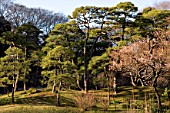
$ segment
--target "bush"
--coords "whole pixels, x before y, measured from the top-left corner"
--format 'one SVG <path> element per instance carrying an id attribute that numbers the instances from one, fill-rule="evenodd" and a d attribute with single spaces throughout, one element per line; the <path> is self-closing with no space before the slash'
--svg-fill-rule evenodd
<path id="1" fill-rule="evenodd" d="M 96 101 L 94 97 L 94 95 L 90 94 L 83 94 L 76 96 L 75 103 L 77 106 L 81 108 L 85 111 L 87 111 L 87 108 L 91 108 L 96 105 Z"/>

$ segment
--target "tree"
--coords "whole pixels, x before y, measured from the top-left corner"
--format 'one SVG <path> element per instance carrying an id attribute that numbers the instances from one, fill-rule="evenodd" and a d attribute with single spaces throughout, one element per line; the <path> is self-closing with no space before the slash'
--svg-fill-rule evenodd
<path id="1" fill-rule="evenodd" d="M 124 46 L 120 51 L 119 53 L 120 57 L 121 67 L 123 67 L 125 71 L 126 72 L 130 72 L 132 77 L 135 76 L 136 76 L 136 78 L 140 80 L 141 84 L 145 85 L 149 85 L 153 87 L 154 88 L 156 97 L 157 97 L 158 109 L 159 111 L 161 108 L 161 103 L 160 96 L 157 89 L 157 84 L 158 78 L 162 76 L 162 75 L 166 75 L 167 72 L 169 72 L 169 61 L 170 49 L 168 45 L 169 41 L 168 36 L 164 35 L 164 33 L 159 32 L 155 32 L 155 36 L 153 36 L 157 38 L 149 39 L 149 38 L 134 42 L 134 43 L 128 46 Z M 111 61 L 111 66 L 113 67 L 115 63 L 114 64 L 115 60 L 113 59 L 112 63 Z M 115 54 L 110 55 L 114 58 L 115 56 L 114 57 Z"/>
<path id="2" fill-rule="evenodd" d="M 59 93 L 61 89 L 61 87 L 63 83 L 68 84 L 66 83 L 70 84 L 69 82 L 74 83 L 72 82 L 76 80 L 77 68 L 78 67 L 74 64 L 78 64 L 78 59 L 77 59 L 80 56 L 82 51 L 79 44 L 81 44 L 82 39 L 82 32 L 74 21 L 72 21 L 68 23 L 60 24 L 56 25 L 54 29 L 46 40 L 46 44 L 42 49 L 46 55 L 43 57 L 41 65 L 43 69 L 42 74 L 43 76 L 47 78 L 48 82 L 48 83 L 52 83 L 53 86 L 52 91 L 54 93 L 57 83 L 59 84 L 57 96 L 59 98 Z M 58 101 L 57 100 L 59 106 L 59 100 Z M 75 59 L 75 56 L 78 57 L 76 58 Z"/>
<path id="3" fill-rule="evenodd" d="M 6 55 L 7 56 L 2 57 L 0 60 L 1 60 L 0 73 L 1 76 L 0 77 L 2 78 L 3 84 L 7 85 L 12 84 L 12 95 L 11 102 L 14 103 L 14 93 L 17 86 L 17 83 L 19 79 L 22 72 L 23 63 L 24 59 L 24 54 L 21 49 L 20 49 L 16 47 L 10 47 L 5 51 Z"/>
<path id="4" fill-rule="evenodd" d="M 84 32 L 86 36 L 84 40 L 84 48 L 83 46 L 84 52 L 84 68 L 83 66 L 84 74 L 83 78 L 84 80 L 84 89 L 87 94 L 88 88 L 89 76 L 88 63 L 91 58 L 96 54 L 100 55 L 104 52 L 106 47 L 105 44 L 109 44 L 106 42 L 102 42 L 102 40 L 107 38 L 106 33 L 105 29 L 104 31 L 105 20 L 106 22 L 107 9 L 109 8 L 105 7 L 99 7 L 89 6 L 83 7 L 76 8 L 72 15 L 72 19 L 76 20 L 80 27 Z M 98 48 L 100 49 L 97 49 Z M 96 51 L 97 50 L 99 51 Z"/>
<path id="5" fill-rule="evenodd" d="M 10 4 L 11 4 L 13 0 L 0 0 L 0 16 L 2 16 L 6 15 L 6 13 Z"/>
<path id="6" fill-rule="evenodd" d="M 159 28 L 167 30 L 167 29 L 169 25 L 166 20 L 167 20 L 167 17 L 168 19 L 170 15 L 170 11 L 168 10 L 160 10 L 154 9 L 148 12 L 149 13 L 144 13 L 143 16 L 144 18 L 152 20 L 152 26 L 150 28 L 152 31 L 152 36 L 155 34 L 153 34 L 155 29 L 159 29 Z"/>
<path id="7" fill-rule="evenodd" d="M 15 29 L 22 25 L 26 23 L 31 23 L 39 29 L 41 29 L 45 35 L 46 35 L 54 28 L 55 24 L 67 22 L 67 19 L 64 14 L 60 13 L 54 13 L 51 11 L 39 8 L 29 8 L 23 5 L 14 3 L 10 3 L 7 9 L 7 13 L 5 13 L 5 18 L 12 23 L 12 28 Z"/>
<path id="8" fill-rule="evenodd" d="M 3 38 L 3 33 L 7 31 L 10 31 L 11 29 L 11 25 L 9 21 L 5 20 L 5 19 L 2 15 L 0 18 L 0 26 L 1 24 L 0 29 L 0 47 L 1 49 L 0 53 L 0 57 L 2 57 L 6 54 L 3 52 L 8 48 L 6 44 L 5 45 L 5 40 Z"/>
<path id="9" fill-rule="evenodd" d="M 109 11 L 109 15 L 112 16 L 108 19 L 111 19 L 113 22 L 113 24 L 117 24 L 118 27 L 121 28 L 121 40 L 124 40 L 125 38 L 124 36 L 126 27 L 130 26 L 132 22 L 135 17 L 136 14 L 135 13 L 137 12 L 138 8 L 134 6 L 134 4 L 130 2 L 120 2 L 120 3 L 115 6 L 116 7 L 111 7 Z"/>
<path id="10" fill-rule="evenodd" d="M 15 31 L 9 31 L 4 33 L 3 35 L 4 35 L 3 39 L 6 40 L 7 45 L 8 44 L 13 43 L 16 47 L 20 47 L 24 53 L 25 55 L 25 65 L 23 70 L 25 70 L 24 72 L 24 76 L 22 76 L 26 78 L 23 78 L 24 86 L 24 88 L 25 92 L 26 90 L 26 80 L 27 76 L 31 70 L 30 68 L 31 58 L 30 60 L 31 56 L 31 52 L 32 54 L 33 50 L 35 50 L 40 47 L 40 41 L 39 34 L 42 32 L 32 24 L 30 23 L 26 23 L 28 24 L 24 24 L 15 29 Z"/>
<path id="11" fill-rule="evenodd" d="M 168 1 L 160 1 L 162 2 L 155 3 L 154 6 L 156 9 L 165 10 L 166 10 L 170 9 L 170 2 Z"/>
<path id="12" fill-rule="evenodd" d="M 73 59 L 74 55 L 71 50 L 67 47 L 64 47 L 59 45 L 57 46 L 48 52 L 46 56 L 43 58 L 42 63 L 42 65 L 41 63 L 43 69 L 45 69 L 42 73 L 43 75 L 48 77 L 49 78 L 48 82 L 50 83 L 51 81 L 53 85 L 52 92 L 53 93 L 54 93 L 57 81 L 58 83 L 59 81 L 59 85 L 57 94 L 59 94 L 59 92 L 61 89 L 61 85 L 63 81 L 63 77 L 67 77 L 72 76 L 69 74 L 71 74 L 75 67 L 73 63 L 70 61 Z M 58 99 L 58 104 L 56 105 L 60 105 L 60 104 Z M 58 98 L 60 97 L 58 96 L 57 96 Z"/>

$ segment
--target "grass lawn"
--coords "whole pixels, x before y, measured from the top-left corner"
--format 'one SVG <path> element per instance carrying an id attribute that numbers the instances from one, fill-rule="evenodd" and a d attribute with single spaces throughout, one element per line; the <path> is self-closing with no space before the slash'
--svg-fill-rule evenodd
<path id="1" fill-rule="evenodd" d="M 0 113 L 79 113 L 84 112 L 80 107 L 77 107 L 76 102 L 75 104 L 76 96 L 77 95 L 82 95 L 83 93 L 82 91 L 78 91 L 70 90 L 61 91 L 60 96 L 61 106 L 56 106 L 56 99 L 57 101 L 56 95 L 51 93 L 51 91 L 44 89 L 40 92 L 32 93 L 29 92 L 25 93 L 21 91 L 15 93 L 15 104 L 10 104 L 10 97 L 7 96 L 9 95 L 0 95 Z M 154 109 L 156 109 L 156 99 L 153 91 L 152 88 L 136 87 L 129 87 L 125 86 L 127 87 L 120 87 L 119 86 L 117 95 L 112 95 L 112 93 L 110 93 L 110 104 L 108 107 L 108 92 L 105 90 L 99 90 L 89 91 L 89 95 L 90 94 L 94 95 L 96 102 L 95 106 L 91 108 L 88 108 L 85 112 L 90 113 L 105 113 L 107 112 L 103 110 L 107 107 L 108 109 L 107 113 L 127 113 L 127 111 L 131 112 L 132 111 L 138 113 L 143 113 L 145 108 L 146 108 L 145 105 L 147 105 L 149 110 L 154 112 Z M 167 99 L 162 97 L 162 104 L 165 108 L 165 110 L 166 110 L 170 109 L 168 107 L 170 103 L 166 100 Z"/>

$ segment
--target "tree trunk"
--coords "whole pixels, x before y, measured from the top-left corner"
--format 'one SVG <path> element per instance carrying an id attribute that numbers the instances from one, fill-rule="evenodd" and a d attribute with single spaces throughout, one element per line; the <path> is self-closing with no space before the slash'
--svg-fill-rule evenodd
<path id="1" fill-rule="evenodd" d="M 113 75 L 113 94 L 116 95 L 117 93 L 117 88 L 116 79 L 116 75 L 117 74 Z"/>
<path id="2" fill-rule="evenodd" d="M 139 80 L 141 84 L 142 87 L 144 87 L 144 83 L 140 77 Z"/>
<path id="3" fill-rule="evenodd" d="M 145 88 L 144 92 L 145 104 L 145 113 L 148 113 L 148 109 L 147 98 L 147 93 Z"/>
<path id="4" fill-rule="evenodd" d="M 62 82 L 61 80 L 58 87 L 57 96 L 57 101 L 56 106 L 60 106 L 61 105 L 60 102 L 60 93 L 62 86 Z"/>
<path id="5" fill-rule="evenodd" d="M 80 85 L 79 78 L 80 74 L 79 76 L 78 74 L 77 83 L 78 88 L 82 91 L 83 90 Z"/>
<path id="6" fill-rule="evenodd" d="M 15 86 L 14 91 L 18 90 L 17 89 L 17 84 L 19 79 L 19 75 L 18 73 L 15 81 Z"/>
<path id="7" fill-rule="evenodd" d="M 15 90 L 14 92 L 15 86 L 15 66 L 13 65 L 14 70 L 13 75 L 13 84 L 12 89 L 11 102 L 13 105 L 14 101 L 14 96 Z"/>
<path id="8" fill-rule="evenodd" d="M 26 93 L 27 88 L 26 90 L 26 80 L 24 80 L 24 90 Z"/>
<path id="9" fill-rule="evenodd" d="M 157 101 L 158 113 L 161 112 L 161 106 L 162 108 L 161 104 L 161 101 L 160 96 L 156 87 L 154 87 L 155 97 L 156 95 Z"/>
<path id="10" fill-rule="evenodd" d="M 56 81 L 54 79 L 53 84 L 52 91 L 53 95 L 55 93 L 56 85 Z"/>
<path id="11" fill-rule="evenodd" d="M 6 92 L 9 98 L 9 91 L 7 86 L 5 86 Z"/>
<path id="12" fill-rule="evenodd" d="M 124 40 L 124 37 L 126 25 L 126 14 L 124 20 L 123 18 L 122 29 L 122 33 L 121 40 Z"/>
<path id="13" fill-rule="evenodd" d="M 137 86 L 136 85 L 134 81 L 134 79 L 131 72 L 130 72 L 131 83 L 133 86 Z"/>
<path id="14" fill-rule="evenodd" d="M 122 30 L 122 35 L 121 40 L 125 40 L 124 39 L 125 27 L 125 25 L 123 25 Z"/>
<path id="15" fill-rule="evenodd" d="M 109 107 L 110 103 L 110 77 L 107 73 L 106 75 L 106 67 L 104 67 L 104 74 L 107 78 L 107 82 L 108 92 L 108 97 L 107 95 L 108 99 L 108 103 L 107 103 Z"/>
<path id="16" fill-rule="evenodd" d="M 137 86 L 136 85 L 132 76 L 130 77 L 131 79 L 131 83 L 133 86 Z"/>
<path id="17" fill-rule="evenodd" d="M 88 77 L 87 72 L 87 49 L 86 45 L 87 47 L 87 42 L 89 35 L 89 28 L 87 28 L 85 41 L 84 44 L 84 89 L 85 93 L 88 93 L 87 84 L 87 77 L 88 79 L 87 75 Z"/>
<path id="18" fill-rule="evenodd" d="M 57 95 L 57 101 L 56 106 L 60 106 L 61 105 L 60 102 L 60 92 L 58 90 Z"/>
<path id="19" fill-rule="evenodd" d="M 14 103 L 14 94 L 15 90 L 14 92 L 15 87 L 15 83 L 13 83 L 12 91 L 11 102 L 13 105 Z"/>

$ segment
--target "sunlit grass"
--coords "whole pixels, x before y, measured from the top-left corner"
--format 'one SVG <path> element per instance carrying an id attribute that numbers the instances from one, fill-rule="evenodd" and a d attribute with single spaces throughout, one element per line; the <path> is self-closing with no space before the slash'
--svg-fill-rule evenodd
<path id="1" fill-rule="evenodd" d="M 57 99 L 56 94 L 52 94 L 50 90 L 44 89 L 42 89 L 42 91 L 31 94 L 29 93 L 24 93 L 24 91 L 19 91 L 15 93 L 15 104 L 10 104 L 11 94 L 9 94 L 9 98 L 7 94 L 1 95 L 0 96 L 0 109 L 1 109 L 0 113 L 61 113 L 74 113 L 79 112 L 79 113 L 83 112 L 82 109 L 77 107 L 75 103 L 76 96 L 81 94 L 85 92 L 81 91 L 69 90 L 62 90 L 60 93 L 60 97 L 61 105 L 60 107 L 56 106 L 56 103 Z M 150 102 L 154 103 L 154 107 L 156 105 L 155 96 L 153 89 L 148 87 L 134 87 L 124 86 L 122 87 L 118 87 L 117 91 L 118 89 L 117 95 L 110 93 L 110 104 L 107 112 L 123 112 L 131 109 L 130 109 L 126 107 L 129 103 L 129 102 L 135 104 L 140 104 L 145 105 L 145 97 L 149 104 L 149 102 Z M 103 100 L 101 99 L 107 100 L 108 98 L 108 93 L 107 89 L 102 89 L 104 90 L 91 90 L 87 93 L 93 94 L 95 97 L 97 101 L 96 106 L 87 112 L 92 113 L 96 111 L 98 113 L 103 113 L 103 104 L 98 100 Z M 163 102 L 162 105 L 167 106 L 169 106 L 169 102 L 163 98 L 162 97 Z M 139 110 L 137 109 L 132 109 L 134 110 Z"/>

